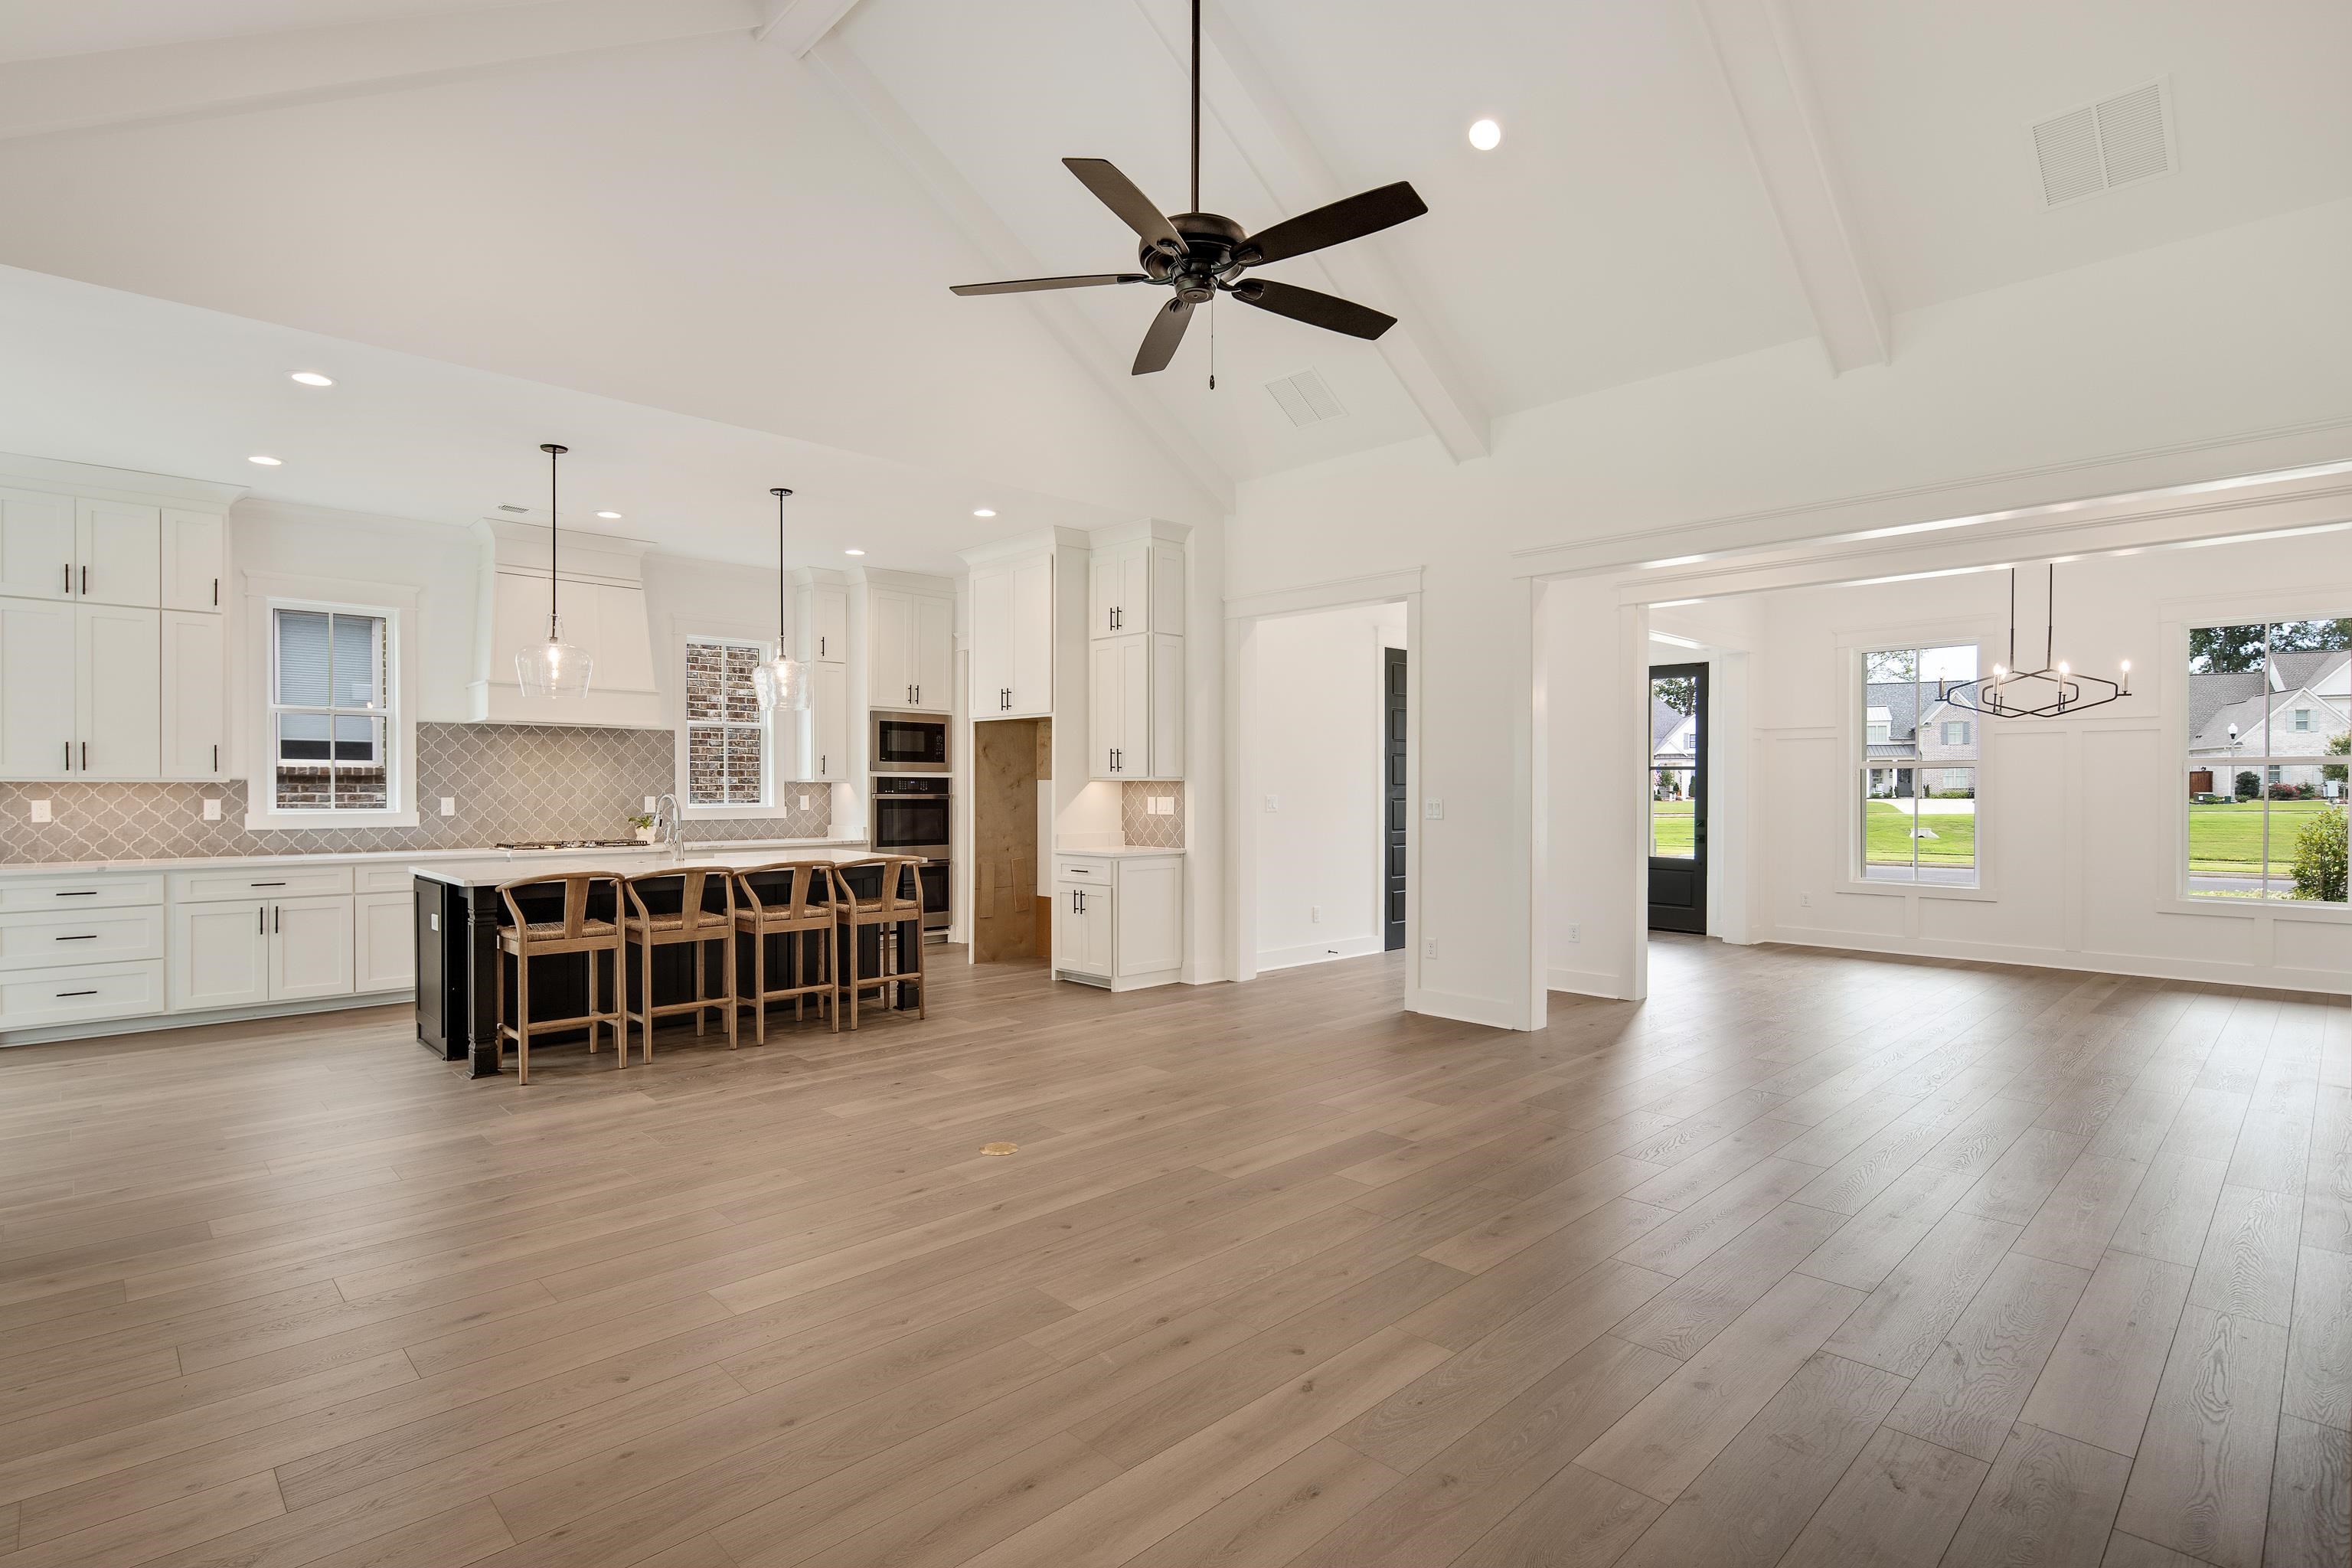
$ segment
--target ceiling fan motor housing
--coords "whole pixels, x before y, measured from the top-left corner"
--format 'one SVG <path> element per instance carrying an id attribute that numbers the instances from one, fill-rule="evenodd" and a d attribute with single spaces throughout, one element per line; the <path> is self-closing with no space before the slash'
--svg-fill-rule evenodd
<path id="1" fill-rule="evenodd" d="M 1169 222 L 1187 246 L 1186 255 L 1175 258 L 1148 240 L 1139 247 L 1139 265 L 1153 280 L 1173 284 L 1179 296 L 1194 304 L 1207 301 L 1218 281 L 1229 283 L 1242 272 L 1244 264 L 1237 258 L 1247 235 L 1239 224 L 1221 215 L 1203 213 L 1171 214 Z"/>

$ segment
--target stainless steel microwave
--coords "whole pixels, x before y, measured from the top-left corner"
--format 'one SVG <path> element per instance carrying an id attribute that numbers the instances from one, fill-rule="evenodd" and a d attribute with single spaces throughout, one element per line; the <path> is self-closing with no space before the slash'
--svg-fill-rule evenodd
<path id="1" fill-rule="evenodd" d="M 871 771 L 877 773 L 950 773 L 949 717 L 938 714 L 877 710 L 872 712 Z"/>

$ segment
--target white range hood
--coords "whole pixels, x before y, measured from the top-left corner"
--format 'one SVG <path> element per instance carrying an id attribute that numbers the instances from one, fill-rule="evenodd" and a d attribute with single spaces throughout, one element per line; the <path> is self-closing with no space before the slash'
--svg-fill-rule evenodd
<path id="1" fill-rule="evenodd" d="M 547 638 L 549 607 L 549 530 L 505 520 L 485 520 L 473 529 L 480 549 L 473 678 L 468 686 L 469 715 L 474 721 L 628 728 L 664 728 L 643 583 L 642 558 L 649 546 L 640 542 L 567 531 L 562 542 L 560 608 L 566 640 L 585 649 L 593 660 L 591 686 L 585 698 L 532 698 L 521 694 L 515 657 Z"/>

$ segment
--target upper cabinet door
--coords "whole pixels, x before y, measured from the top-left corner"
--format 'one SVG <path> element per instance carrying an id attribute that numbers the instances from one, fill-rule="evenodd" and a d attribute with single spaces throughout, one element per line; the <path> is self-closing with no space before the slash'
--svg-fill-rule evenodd
<path id="1" fill-rule="evenodd" d="M 1122 643 L 1106 640 L 1094 642 L 1089 650 L 1087 755 L 1091 778 L 1110 779 L 1118 776 L 1115 765 L 1126 726 L 1122 674 Z"/>
<path id="2" fill-rule="evenodd" d="M 807 622 L 805 657 L 815 662 L 845 663 L 847 657 L 847 596 L 845 589 L 818 584 L 803 588 L 800 598 Z"/>
<path id="3" fill-rule="evenodd" d="M 17 779 L 70 776 L 76 728 L 76 607 L 64 603 L 0 598 L 0 776 Z"/>
<path id="4" fill-rule="evenodd" d="M 160 606 L 162 579 L 160 509 L 84 498 L 77 502 L 76 596 L 87 602 L 154 608 Z"/>
<path id="5" fill-rule="evenodd" d="M 161 685 L 162 648 L 159 610 L 84 604 L 77 608 L 77 664 L 82 676 L 78 695 L 79 730 L 74 756 L 74 776 L 94 779 L 154 779 L 161 775 Z"/>
<path id="6" fill-rule="evenodd" d="M 913 707 L 912 652 L 914 640 L 912 596 L 888 590 L 874 589 L 868 593 L 868 637 L 869 700 L 873 706 L 886 710 Z"/>
<path id="7" fill-rule="evenodd" d="M 1013 710 L 1015 696 L 1014 649 L 1013 573 L 1005 566 L 993 566 L 972 571 L 970 579 L 971 616 L 971 676 L 972 687 L 970 712 L 976 721 L 1003 716 Z"/>
<path id="8" fill-rule="evenodd" d="M 76 553 L 75 501 L 69 497 L 31 491 L 0 489 L 0 597 L 61 599 L 73 597 L 73 568 Z"/>
<path id="9" fill-rule="evenodd" d="M 222 609 L 226 592 L 226 521 L 220 514 L 163 509 L 161 514 L 161 544 L 162 606 L 168 610 L 209 611 Z"/>
<path id="10" fill-rule="evenodd" d="M 1148 550 L 1148 625 L 1132 626 L 1128 629 L 1146 629 L 1157 634 L 1182 634 L 1186 629 L 1186 555 L 1183 544 L 1167 541 L 1153 541 Z"/>
<path id="11" fill-rule="evenodd" d="M 1010 575 L 1010 667 L 1005 679 L 1012 690 L 1008 713 L 1028 716 L 1050 715 L 1053 708 L 1053 647 L 1054 616 L 1052 558 L 1043 554 L 1013 564 Z"/>
<path id="12" fill-rule="evenodd" d="M 914 601 L 915 643 L 912 678 L 915 684 L 914 708 L 946 712 L 952 710 L 954 654 L 954 600 L 920 595 Z"/>
<path id="13" fill-rule="evenodd" d="M 1098 549 L 1091 554 L 1089 575 L 1089 637 L 1095 638 L 1128 635 L 1150 629 L 1150 576 L 1152 555 L 1151 542 L 1141 541 Z"/>
<path id="14" fill-rule="evenodd" d="M 175 779 L 205 779 L 220 775 L 226 755 L 226 617 L 207 612 L 163 611 L 161 615 L 163 650 L 162 675 L 162 776 Z"/>

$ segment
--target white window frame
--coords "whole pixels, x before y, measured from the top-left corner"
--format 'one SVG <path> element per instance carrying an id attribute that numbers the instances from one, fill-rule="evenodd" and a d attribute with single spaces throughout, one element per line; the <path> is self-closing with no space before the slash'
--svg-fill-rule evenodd
<path id="1" fill-rule="evenodd" d="M 2171 791 L 2172 881 L 2169 898 L 2159 900 L 2157 911 L 2167 914 L 2352 925 L 2352 906 L 2265 899 L 2235 899 L 2190 891 L 2186 779 L 2196 763 L 2189 755 L 2188 689 L 2190 629 L 2197 627 L 2273 624 L 2341 617 L 2352 605 L 2352 582 L 2299 591 L 2296 597 L 2241 595 L 2224 599 L 2165 602 L 2160 607 L 2165 755 L 2175 787 Z M 2256 768 L 2267 798 L 2270 766 L 2282 762 L 2274 752 L 2232 760 L 2226 768 L 2233 790 L 2235 773 Z M 2283 758 L 2284 765 L 2312 765 L 2327 758 Z M 2226 771 L 2216 766 L 2217 779 Z"/>
<path id="2" fill-rule="evenodd" d="M 701 641 L 760 646 L 765 653 L 776 644 L 774 629 L 698 616 L 673 618 L 666 685 L 672 697 L 674 773 L 672 791 L 684 821 L 782 819 L 780 755 L 781 730 L 772 712 L 762 716 L 761 804 L 696 805 L 689 798 L 690 726 L 687 712 L 686 675 L 688 643 Z"/>
<path id="3" fill-rule="evenodd" d="M 415 588 L 339 579 L 313 579 L 247 573 L 245 579 L 247 701 L 239 705 L 246 717 L 240 753 L 247 760 L 246 827 L 255 831 L 337 831 L 357 828 L 419 826 L 415 802 L 416 746 L 413 695 L 418 689 L 414 630 L 420 595 Z M 275 804 L 275 626 L 278 609 L 381 616 L 386 623 L 384 717 L 388 752 L 387 806 L 369 809 L 279 809 Z"/>
<path id="4" fill-rule="evenodd" d="M 1975 761 L 1957 761 L 1948 766 L 1972 768 L 1976 774 L 1976 881 L 1969 885 L 1871 879 L 1863 877 L 1864 811 L 1863 788 L 1869 741 L 1865 716 L 1866 656 L 1901 647 L 1976 647 L 1979 675 L 1989 671 L 1987 649 L 2000 646 L 1991 627 L 1963 622 L 1928 623 L 1835 633 L 1835 644 L 1844 677 L 1838 720 L 1839 773 L 1845 801 L 1840 815 L 1845 856 L 1841 892 L 1877 897 L 1988 903 L 1999 900 L 1990 851 L 1993 841 L 1989 778 L 1996 741 L 1990 726 L 1975 725 Z M 1923 759 L 1907 765 L 1922 771 L 1939 764 Z"/>

